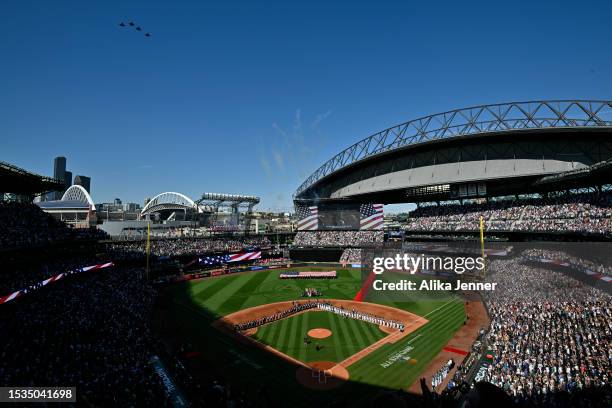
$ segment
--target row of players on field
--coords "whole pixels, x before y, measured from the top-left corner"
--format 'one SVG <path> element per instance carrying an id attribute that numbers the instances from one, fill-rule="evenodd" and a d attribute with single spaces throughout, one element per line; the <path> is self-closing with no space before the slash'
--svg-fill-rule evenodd
<path id="1" fill-rule="evenodd" d="M 385 318 L 353 309 L 349 310 L 342 307 L 335 306 L 328 302 L 314 301 L 309 301 L 301 303 L 294 301 L 291 307 L 273 314 L 249 321 L 240 323 L 234 325 L 235 331 L 241 331 L 258 327 L 266 324 L 271 323 L 307 310 L 318 309 L 334 313 L 344 317 L 368 322 L 382 326 L 397 329 L 403 332 L 406 326 L 400 321 Z"/>
<path id="2" fill-rule="evenodd" d="M 319 309 L 331 312 L 345 317 L 364 321 L 390 328 L 398 329 L 402 332 L 404 331 L 405 327 L 403 323 L 399 321 L 383 318 L 378 316 L 354 310 L 354 308 L 350 310 L 335 306 L 329 303 L 321 302 L 317 305 Z"/>

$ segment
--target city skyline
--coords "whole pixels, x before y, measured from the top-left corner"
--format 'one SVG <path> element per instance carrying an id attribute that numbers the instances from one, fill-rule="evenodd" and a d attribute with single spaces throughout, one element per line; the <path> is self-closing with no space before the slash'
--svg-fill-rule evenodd
<path id="1" fill-rule="evenodd" d="M 73 172 L 67 169 L 67 158 L 64 156 L 58 156 L 53 159 L 53 168 L 52 177 L 64 183 L 64 189 L 61 191 L 53 191 L 45 194 L 41 197 L 46 201 L 55 200 L 60 200 L 67 189 L 73 185 L 80 185 L 89 193 L 91 193 L 91 177 L 80 174 L 75 174 L 73 180 Z"/>

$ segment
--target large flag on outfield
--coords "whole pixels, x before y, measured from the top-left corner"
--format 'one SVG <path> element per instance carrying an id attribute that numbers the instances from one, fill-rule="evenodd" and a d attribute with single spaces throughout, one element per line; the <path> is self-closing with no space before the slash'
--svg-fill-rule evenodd
<path id="1" fill-rule="evenodd" d="M 261 257 L 261 251 L 255 251 L 251 252 L 246 252 L 242 253 L 230 254 L 207 256 L 199 258 L 199 263 L 205 265 L 217 265 L 225 263 L 244 261 L 260 259 Z"/>
<path id="2" fill-rule="evenodd" d="M 369 203 L 365 204 L 361 204 L 360 209 L 360 230 L 381 230 L 383 227 L 384 218 L 383 209 L 383 204 L 372 204 Z"/>
<path id="3" fill-rule="evenodd" d="M 298 217 L 298 221 L 297 228 L 299 230 L 309 231 L 318 229 L 318 206 L 296 206 L 296 213 Z"/>

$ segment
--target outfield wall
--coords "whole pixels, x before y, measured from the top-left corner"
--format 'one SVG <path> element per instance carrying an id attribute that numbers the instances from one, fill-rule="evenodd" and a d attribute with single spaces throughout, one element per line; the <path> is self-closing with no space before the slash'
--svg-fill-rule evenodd
<path id="1" fill-rule="evenodd" d="M 172 283 L 191 280 L 231 274 L 245 272 L 254 272 L 268 270 L 298 268 L 310 267 L 325 268 L 361 268 L 361 264 L 343 264 L 336 262 L 291 262 L 286 264 L 270 265 L 250 265 L 233 268 L 220 268 L 196 271 L 186 274 L 178 276 L 170 276 L 162 278 L 156 280 L 155 283 Z"/>
<path id="2" fill-rule="evenodd" d="M 341 256 L 343 252 L 343 248 L 295 248 L 290 250 L 290 258 L 295 261 L 320 262 L 339 262 Z"/>

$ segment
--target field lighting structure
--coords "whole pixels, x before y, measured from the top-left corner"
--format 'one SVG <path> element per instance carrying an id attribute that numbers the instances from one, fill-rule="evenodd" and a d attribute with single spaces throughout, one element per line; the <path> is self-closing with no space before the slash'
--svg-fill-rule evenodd
<path id="1" fill-rule="evenodd" d="M 239 214 L 241 210 L 245 212 L 244 230 L 246 235 L 250 230 L 250 223 L 251 221 L 253 208 L 260 202 L 260 198 L 255 196 L 217 193 L 209 193 L 205 192 L 199 199 L 195 201 L 195 205 L 201 208 L 203 207 L 211 209 L 211 225 L 214 225 L 217 220 L 219 209 L 224 208 L 229 208 L 233 218 L 235 217 L 236 226 L 239 222 Z"/>

